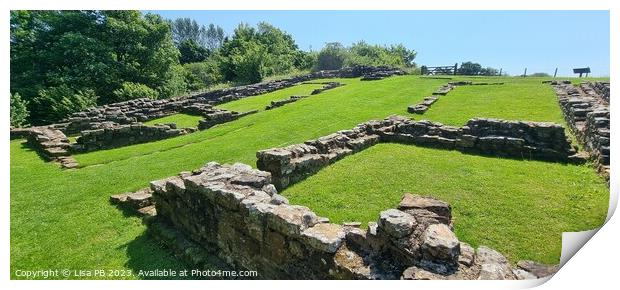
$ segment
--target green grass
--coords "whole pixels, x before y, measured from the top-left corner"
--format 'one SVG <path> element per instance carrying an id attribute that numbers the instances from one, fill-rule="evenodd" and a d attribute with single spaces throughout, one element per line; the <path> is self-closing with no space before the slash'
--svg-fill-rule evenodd
<path id="1" fill-rule="evenodd" d="M 564 120 L 561 112 L 558 108 L 557 99 L 550 85 L 541 83 L 544 78 L 507 78 L 501 80 L 505 85 L 475 86 L 459 86 L 446 95 L 439 98 L 421 118 L 433 120 L 455 126 L 462 126 L 470 119 L 476 117 L 501 118 L 511 120 L 546 121 L 564 124 Z M 497 78 L 469 78 L 475 82 L 497 82 Z"/>
<path id="2" fill-rule="evenodd" d="M 210 161 L 227 162 L 240 162 L 255 165 L 255 151 L 298 143 L 344 129 L 349 129 L 362 122 L 372 119 L 380 119 L 392 114 L 406 114 L 406 106 L 419 102 L 447 80 L 421 79 L 415 76 L 399 76 L 378 81 L 362 82 L 357 79 L 337 79 L 346 85 L 273 110 L 263 111 L 200 132 L 155 142 L 87 153 L 74 156 L 82 167 L 76 170 L 61 170 L 57 164 L 43 162 L 36 153 L 23 146 L 19 140 L 11 141 L 10 157 L 11 183 L 11 276 L 18 269 L 64 268 L 85 269 L 99 268 L 124 269 L 181 268 L 185 266 L 144 234 L 145 228 L 138 218 L 125 216 L 107 201 L 111 194 L 134 190 L 147 186 L 150 181 L 176 174 L 181 171 L 195 169 Z M 536 211 L 562 213 L 567 212 L 567 218 L 553 217 L 545 230 L 548 235 L 558 235 L 560 231 L 569 228 L 583 228 L 596 225 L 596 221 L 587 219 L 582 210 L 564 211 L 567 206 L 592 204 L 591 216 L 601 216 L 606 210 L 601 209 L 598 198 L 569 192 L 584 203 L 548 204 L 549 210 L 522 206 L 517 209 L 537 216 Z M 457 220 L 460 238 L 476 243 L 488 237 L 490 246 L 503 225 L 494 224 L 483 231 L 466 231 L 486 221 L 483 215 L 473 215 Z M 231 108 L 237 106 L 238 110 L 261 109 L 272 99 L 286 98 L 294 94 L 307 94 L 314 88 L 309 84 L 225 104 Z M 481 212 L 494 213 L 495 204 L 504 202 L 490 198 L 500 196 L 508 188 L 518 188 L 520 184 L 505 184 L 500 187 L 494 187 L 479 204 Z M 549 110 L 547 118 L 541 111 L 540 118 L 549 121 L 557 120 L 559 107 L 552 91 L 546 90 L 541 100 Z M 500 116 L 514 116 L 514 107 L 501 106 L 499 101 L 490 108 L 483 109 L 495 112 Z M 543 170 L 536 186 L 548 189 L 557 182 L 557 176 L 549 176 Z M 586 173 L 587 180 L 578 183 L 584 188 L 600 185 L 588 177 L 594 170 L 586 167 L 575 167 Z M 528 103 L 530 91 L 518 91 L 512 98 Z M 532 252 L 539 253 L 538 247 L 546 247 L 549 241 L 540 242 L 532 240 Z M 347 191 L 345 182 L 330 184 L 334 191 Z M 506 212 L 506 221 L 523 214 L 514 209 Z M 493 178 L 496 166 L 487 168 L 487 182 Z M 555 194 L 560 200 L 567 192 L 549 189 L 549 194 Z M 355 202 L 354 196 L 349 197 L 358 206 L 374 202 L 366 200 Z M 401 195 L 406 186 L 405 182 L 397 191 L 385 193 Z M 437 121 L 447 122 L 453 119 L 436 114 Z M 446 179 L 437 177 L 435 186 L 439 188 Z M 333 205 L 330 216 L 340 211 L 337 203 Z M 513 80 L 526 86 L 530 85 L 528 80 Z M 531 110 L 526 106 L 517 106 L 518 110 Z M 542 257 L 545 262 L 555 256 L 553 252 L 548 258 Z M 555 240 L 553 248 L 559 247 L 559 240 Z M 513 104 L 515 100 L 503 100 L 508 104 Z M 371 154 L 376 148 L 360 154 Z M 454 204 L 456 213 L 458 204 L 446 197 Z M 514 246 L 526 248 L 526 243 Z M 454 153 L 439 151 L 447 156 Z M 438 169 L 428 168 L 430 173 Z M 440 102 L 449 100 L 449 95 Z"/>
<path id="3" fill-rule="evenodd" d="M 291 96 L 296 95 L 309 95 L 315 89 L 323 86 L 319 84 L 298 84 L 298 85 L 269 93 L 258 96 L 246 98 L 232 102 L 222 104 L 216 107 L 239 112 L 243 112 L 253 110 L 265 110 L 265 107 L 275 100 L 287 99 Z"/>
<path id="4" fill-rule="evenodd" d="M 512 262 L 525 259 L 554 264 L 558 262 L 561 254 L 561 232 L 589 230 L 602 224 L 606 216 L 609 194 L 604 181 L 590 167 L 535 161 L 526 161 L 469 155 L 458 152 L 395 144 L 380 144 L 337 162 L 305 180 L 286 189 L 282 194 L 288 197 L 291 203 L 306 205 L 322 216 L 326 216 L 333 222 L 360 221 L 365 227 L 368 221 L 377 221 L 380 212 L 389 208 L 396 208 L 404 192 L 437 197 L 452 204 L 456 232 L 460 240 L 476 246 L 487 245 L 507 255 Z"/>
<path id="5" fill-rule="evenodd" d="M 201 116 L 198 116 L 180 113 L 179 114 L 175 114 L 164 117 L 151 120 L 143 123 L 147 125 L 174 123 L 180 128 L 197 127 L 200 120 L 205 119 Z"/>

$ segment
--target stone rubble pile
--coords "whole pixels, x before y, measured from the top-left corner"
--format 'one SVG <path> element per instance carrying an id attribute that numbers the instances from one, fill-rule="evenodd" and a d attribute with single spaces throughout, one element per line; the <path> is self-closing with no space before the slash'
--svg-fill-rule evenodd
<path id="1" fill-rule="evenodd" d="M 462 127 L 446 126 L 440 123 L 428 121 L 414 121 L 402 116 L 392 116 L 380 121 L 371 121 L 360 124 L 351 130 L 345 130 L 300 144 L 291 145 L 283 148 L 273 148 L 257 152 L 257 168 L 271 173 L 274 185 L 280 189 L 301 180 L 345 156 L 358 152 L 379 142 L 393 142 L 453 150 L 476 154 L 566 162 L 584 162 L 571 146 L 562 126 L 551 123 L 547 123 L 474 118 Z"/>
<path id="2" fill-rule="evenodd" d="M 594 83 L 583 83 L 578 86 L 572 85 L 570 81 L 550 81 L 556 93 L 566 121 L 577 138 L 584 146 L 589 153 L 592 160 L 594 160 L 599 171 L 607 178 L 609 178 L 610 170 L 610 121 L 609 98 L 609 83 L 596 82 Z"/>
<path id="3" fill-rule="evenodd" d="M 276 279 L 531 279 L 555 274 L 557 268 L 528 261 L 520 261 L 515 268 L 498 252 L 483 246 L 476 250 L 467 244 L 459 241 L 452 229 L 451 205 L 430 197 L 405 194 L 397 209 L 389 209 L 381 212 L 377 222 L 369 223 L 368 230 L 359 229 L 359 224 L 348 226 L 330 223 L 328 219 L 319 217 L 307 207 L 289 204 L 272 185 L 270 173 L 253 169 L 245 164 L 222 165 L 211 162 L 198 170 L 151 182 L 150 189 L 143 189 L 135 193 L 125 193 L 111 197 L 111 201 L 141 210 L 149 227 L 149 231 L 177 253 L 192 253 L 183 255 L 192 263 L 200 265 L 208 255 L 215 255 L 232 268 L 258 270 L 259 278 Z"/>

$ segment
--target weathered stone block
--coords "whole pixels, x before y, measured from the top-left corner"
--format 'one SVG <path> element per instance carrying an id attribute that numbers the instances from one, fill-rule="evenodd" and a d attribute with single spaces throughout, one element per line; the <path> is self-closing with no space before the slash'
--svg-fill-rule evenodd
<path id="1" fill-rule="evenodd" d="M 311 246 L 315 249 L 319 251 L 331 253 L 335 253 L 338 249 L 344 240 L 346 234 L 343 227 L 339 225 L 328 223 L 320 223 L 303 231 L 302 238 Z"/>

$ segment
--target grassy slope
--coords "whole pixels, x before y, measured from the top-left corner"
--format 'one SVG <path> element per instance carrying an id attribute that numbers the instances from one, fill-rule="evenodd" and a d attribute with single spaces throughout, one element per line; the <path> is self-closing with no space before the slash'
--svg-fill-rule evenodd
<path id="1" fill-rule="evenodd" d="M 22 147 L 19 141 L 11 141 L 11 267 L 13 275 L 15 269 L 66 268 L 91 268 L 95 266 L 109 268 L 145 269 L 183 266 L 144 235 L 144 226 L 135 218 L 125 216 L 107 201 L 110 194 L 137 189 L 146 186 L 149 181 L 176 174 L 180 171 L 194 169 L 211 160 L 222 162 L 241 162 L 254 165 L 256 150 L 297 143 L 351 127 L 358 123 L 392 114 L 406 114 L 406 107 L 420 100 L 446 81 L 405 76 L 370 82 L 348 79 L 338 80 L 349 85 L 334 89 L 274 110 L 264 111 L 201 132 L 161 141 L 90 153 L 74 156 L 83 167 L 77 170 L 62 171 L 54 164 L 42 162 L 34 152 Z M 553 93 L 544 96 L 549 102 L 557 105 Z M 281 91 L 254 98 L 274 98 Z M 477 233 L 461 232 L 466 237 L 476 238 Z M 552 110 L 548 119 L 553 121 L 558 112 Z M 490 205 L 485 197 L 480 206 Z M 530 211 L 526 206 L 513 210 Z M 590 200 L 583 200 L 580 206 L 588 204 Z M 250 102 L 254 97 L 237 102 Z M 257 103 L 256 110 L 265 106 Z M 284 97 L 297 93 L 287 92 Z M 544 180 L 551 184 L 555 180 Z"/>
<path id="2" fill-rule="evenodd" d="M 397 206 L 404 192 L 434 196 L 452 204 L 456 232 L 460 239 L 476 246 L 487 245 L 507 254 L 512 261 L 527 259 L 551 263 L 558 263 L 561 251 L 561 232 L 591 229 L 603 223 L 608 205 L 608 193 L 605 182 L 590 168 L 583 166 L 565 165 L 547 162 L 514 160 L 467 155 L 456 151 L 449 151 L 394 144 L 380 144 L 358 154 L 345 158 L 304 181 L 289 188 L 282 193 L 293 203 L 307 205 L 321 215 L 329 217 L 333 222 L 360 221 L 365 225 L 370 221 L 377 221 L 380 211 Z"/>
<path id="3" fill-rule="evenodd" d="M 145 124 L 150 125 L 160 124 L 175 123 L 178 128 L 197 127 L 200 119 L 204 119 L 203 117 L 179 113 L 164 117 L 155 119 L 145 122 Z"/>

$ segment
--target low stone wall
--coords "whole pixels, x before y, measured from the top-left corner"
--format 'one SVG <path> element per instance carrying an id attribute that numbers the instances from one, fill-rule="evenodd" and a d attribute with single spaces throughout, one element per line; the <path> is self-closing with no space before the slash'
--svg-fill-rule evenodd
<path id="1" fill-rule="evenodd" d="M 210 128 L 216 125 L 221 124 L 232 121 L 244 116 L 251 114 L 257 113 L 259 110 L 253 110 L 245 112 L 240 113 L 238 112 L 218 109 L 212 113 L 205 115 L 205 119 L 199 121 L 198 129 L 203 130 Z"/>
<path id="2" fill-rule="evenodd" d="M 282 148 L 274 148 L 257 152 L 257 168 L 270 172 L 277 188 L 284 188 L 315 173 L 322 168 L 348 155 L 362 150 L 379 142 L 393 142 L 453 150 L 458 150 L 468 153 L 508 157 L 568 162 L 583 162 L 571 146 L 562 126 L 556 124 L 476 118 L 468 121 L 467 125 L 460 128 L 429 121 L 413 121 L 405 117 L 392 116 L 380 121 L 371 121 L 360 124 L 351 130 L 342 131 L 300 144 L 292 145 Z"/>
<path id="3" fill-rule="evenodd" d="M 433 96 L 429 96 L 424 98 L 422 102 L 408 107 L 408 111 L 409 113 L 422 114 L 426 112 L 430 107 L 430 106 L 436 102 L 439 98 L 439 97 L 435 95 Z"/>
<path id="4" fill-rule="evenodd" d="M 610 163 L 610 125 L 609 96 L 609 83 L 584 83 L 577 86 L 572 85 L 570 81 L 552 81 L 551 83 L 556 93 L 566 121 L 577 138 L 584 146 L 589 153 L 591 158 L 596 164 L 600 172 L 607 178 L 609 178 Z"/>
<path id="5" fill-rule="evenodd" d="M 93 130 L 85 130 L 81 132 L 81 136 L 77 138 L 77 143 L 72 146 L 73 151 L 83 152 L 121 147 L 129 145 L 150 142 L 178 136 L 193 132 L 196 129 L 187 128 L 177 129 L 175 124 L 164 124 L 152 126 L 148 126 L 142 123 L 135 123 L 131 124 L 127 124 L 114 126 L 109 128 L 105 128 Z"/>
<path id="6" fill-rule="evenodd" d="M 58 123 L 58 128 L 67 134 L 79 133 L 84 130 L 93 130 L 101 122 L 112 122 L 120 124 L 130 124 L 136 122 L 142 122 L 189 110 L 203 115 L 207 114 L 201 110 L 208 109 L 208 105 L 213 106 L 247 97 L 266 93 L 293 86 L 302 82 L 323 78 L 348 78 L 359 77 L 370 74 L 381 74 L 386 75 L 403 74 L 402 71 L 386 67 L 376 67 L 358 66 L 334 71 L 320 71 L 294 77 L 255 84 L 215 90 L 188 96 L 157 100 L 145 98 L 116 103 L 90 108 L 82 112 L 75 113 Z M 337 82 L 329 82 L 321 91 L 339 86 Z M 195 109 L 188 109 L 194 105 Z"/>
<path id="7" fill-rule="evenodd" d="M 330 223 L 328 219 L 319 217 L 307 207 L 289 204 L 270 183 L 270 173 L 253 169 L 245 164 L 223 165 L 211 162 L 200 169 L 150 183 L 150 189 L 113 196 L 111 200 L 115 203 L 125 203 L 134 208 L 150 209 L 140 211 L 147 217 L 150 232 L 178 253 L 191 251 L 192 255 L 183 255 L 194 264 L 200 264 L 207 255 L 216 255 L 233 269 L 244 270 L 257 270 L 260 278 L 277 279 L 533 279 L 554 274 L 556 268 L 527 261 L 518 262 L 518 267 L 511 266 L 505 257 L 496 251 L 483 246 L 476 250 L 466 243 L 460 242 L 452 230 L 451 205 L 434 198 L 405 194 L 397 209 L 389 209 L 381 212 L 376 223 L 369 223 L 368 230 Z M 153 202 L 156 210 L 151 209 Z"/>
<path id="8" fill-rule="evenodd" d="M 265 107 L 265 110 L 269 110 L 286 105 L 287 104 L 292 103 L 304 98 L 306 98 L 309 96 L 291 96 L 287 99 L 273 101 L 271 101 L 271 103 Z"/>

